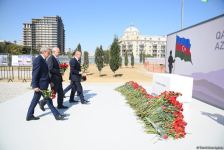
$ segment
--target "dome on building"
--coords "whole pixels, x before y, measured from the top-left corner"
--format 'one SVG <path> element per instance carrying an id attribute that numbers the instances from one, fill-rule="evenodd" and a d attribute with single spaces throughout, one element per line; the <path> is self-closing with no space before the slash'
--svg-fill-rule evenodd
<path id="1" fill-rule="evenodd" d="M 133 26 L 129 26 L 129 27 L 125 29 L 124 34 L 129 35 L 139 35 L 140 33 L 137 27 L 136 27 L 132 25 Z"/>
<path id="2" fill-rule="evenodd" d="M 124 30 L 124 33 L 123 38 L 130 39 L 134 39 L 138 38 L 138 37 L 140 34 L 139 30 L 137 30 L 139 29 L 134 26 L 130 26 Z"/>

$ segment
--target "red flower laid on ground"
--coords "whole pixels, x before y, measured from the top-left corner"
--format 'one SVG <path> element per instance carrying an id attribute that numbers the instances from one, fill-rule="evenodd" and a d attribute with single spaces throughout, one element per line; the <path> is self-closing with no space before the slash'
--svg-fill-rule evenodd
<path id="1" fill-rule="evenodd" d="M 127 84 L 131 85 L 135 90 L 139 90 L 144 96 L 145 94 L 145 97 L 149 99 L 153 98 L 153 96 L 147 93 L 146 89 L 145 89 L 137 83 L 133 81 L 129 81 Z"/>
<path id="2" fill-rule="evenodd" d="M 165 134 L 164 136 L 163 134 L 163 139 L 167 139 L 168 137 L 169 136 Z"/>
<path id="3" fill-rule="evenodd" d="M 136 98 L 132 97 L 128 97 L 133 105 L 134 103 L 133 107 L 138 110 L 138 113 L 142 113 L 143 114 L 138 114 L 139 116 L 143 116 L 142 120 L 149 120 L 146 124 L 150 123 L 154 127 L 157 132 L 163 139 L 167 139 L 170 137 L 172 137 L 176 139 L 185 137 L 186 133 L 185 130 L 185 126 L 188 124 L 184 121 L 183 110 L 183 104 L 178 101 L 177 97 L 182 95 L 181 93 L 172 91 L 165 91 L 159 95 L 157 96 L 153 96 L 147 92 L 144 88 L 137 83 L 133 81 L 128 81 L 125 85 L 120 87 L 125 89 L 124 91 L 129 95 L 137 96 Z M 148 99 L 148 102 L 145 103 L 145 99 Z M 142 106 L 145 105 L 149 105 L 149 107 Z M 130 100 L 133 99 L 135 100 Z"/>
<path id="4" fill-rule="evenodd" d="M 165 110 L 166 108 L 166 106 L 162 106 L 162 109 Z"/>

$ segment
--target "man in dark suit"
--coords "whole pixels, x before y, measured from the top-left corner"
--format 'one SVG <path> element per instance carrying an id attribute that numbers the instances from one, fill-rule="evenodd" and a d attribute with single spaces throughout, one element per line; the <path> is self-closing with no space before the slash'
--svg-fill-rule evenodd
<path id="1" fill-rule="evenodd" d="M 73 82 L 71 81 L 69 85 L 64 89 L 63 94 L 64 92 L 64 96 L 65 98 L 65 94 L 70 90 L 71 90 L 69 102 L 71 103 L 78 102 L 80 101 L 74 100 L 74 95 L 75 97 L 76 89 L 74 92 L 73 86 Z M 69 80 L 71 80 L 70 77 Z"/>
<path id="2" fill-rule="evenodd" d="M 32 87 L 34 90 L 34 95 L 28 110 L 26 120 L 28 121 L 33 120 L 37 120 L 40 118 L 33 115 L 34 114 L 34 110 L 42 95 L 41 90 L 47 90 L 50 82 L 48 65 L 46 63 L 46 59 L 50 54 L 50 49 L 48 48 L 41 48 L 40 50 L 41 54 L 36 58 L 35 58 L 33 62 L 32 77 Z M 63 120 L 65 116 L 60 114 L 55 107 L 54 107 L 51 99 L 48 99 L 47 102 L 48 107 L 49 107 L 53 114 L 56 120 Z"/>
<path id="3" fill-rule="evenodd" d="M 47 58 L 47 62 L 49 70 L 49 74 L 51 82 L 52 88 L 56 91 L 57 95 L 57 104 L 58 104 L 57 108 L 60 109 L 67 109 L 68 107 L 63 105 L 63 97 L 64 99 L 62 83 L 63 82 L 62 75 L 60 71 L 60 63 L 58 59 L 58 58 L 60 54 L 60 49 L 56 47 L 52 49 L 53 54 Z M 41 100 L 39 104 L 40 104 L 40 108 L 45 111 L 44 106 L 46 103 L 46 101 L 45 100 Z"/>
<path id="4" fill-rule="evenodd" d="M 70 61 L 70 78 L 72 83 L 72 87 L 73 91 L 77 91 L 77 94 L 80 98 L 82 104 L 86 104 L 89 102 L 84 99 L 83 90 L 81 83 L 82 75 L 80 62 L 79 61 L 81 57 L 81 52 L 76 50 L 74 53 L 74 59 L 73 57 Z M 70 100 L 73 100 L 74 102 L 74 96 L 70 95 Z"/>
<path id="5" fill-rule="evenodd" d="M 65 97 L 66 92 L 67 93 L 70 89 L 71 90 L 70 97 L 69 101 L 70 103 L 79 102 L 79 101 L 74 100 L 74 95 L 75 97 L 76 90 L 74 91 L 73 87 L 72 89 L 73 85 L 73 82 L 71 81 L 69 85 L 65 88 L 63 92 Z M 75 52 L 73 52 L 72 55 L 73 58 L 75 58 Z M 71 75 L 69 75 L 69 80 L 71 80 Z"/>

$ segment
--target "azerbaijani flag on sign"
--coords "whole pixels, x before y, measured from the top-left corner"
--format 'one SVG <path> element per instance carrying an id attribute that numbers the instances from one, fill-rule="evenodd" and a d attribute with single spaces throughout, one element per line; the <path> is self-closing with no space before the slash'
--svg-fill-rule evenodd
<path id="1" fill-rule="evenodd" d="M 190 61 L 192 64 L 191 56 L 190 46 L 191 47 L 190 41 L 189 39 L 181 38 L 178 36 L 176 36 L 176 48 L 175 57 L 178 57 L 182 60 L 186 61 Z"/>

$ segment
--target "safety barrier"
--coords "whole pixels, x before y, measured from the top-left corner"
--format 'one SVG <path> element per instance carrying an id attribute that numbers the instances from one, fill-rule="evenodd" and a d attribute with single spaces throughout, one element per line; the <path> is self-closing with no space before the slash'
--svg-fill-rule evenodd
<path id="1" fill-rule="evenodd" d="M 0 79 L 3 80 L 8 80 L 9 83 L 10 81 L 13 82 L 14 78 L 14 68 L 10 66 L 0 66 Z"/>
<path id="2" fill-rule="evenodd" d="M 32 66 L 0 66 L 0 80 L 7 80 L 9 82 L 13 82 L 15 80 L 22 80 L 23 82 L 27 82 L 27 80 L 31 80 L 32 78 Z"/>
<path id="3" fill-rule="evenodd" d="M 30 66 L 19 66 L 18 69 L 18 80 L 23 80 L 21 81 L 26 82 L 27 80 L 31 80 L 32 78 L 32 67 Z"/>

